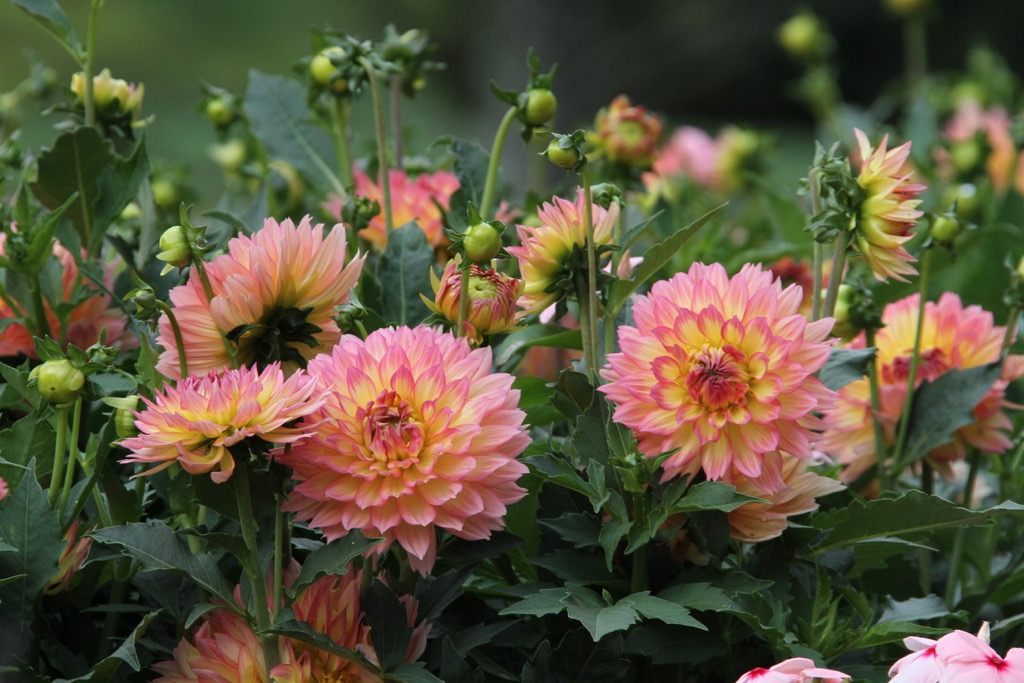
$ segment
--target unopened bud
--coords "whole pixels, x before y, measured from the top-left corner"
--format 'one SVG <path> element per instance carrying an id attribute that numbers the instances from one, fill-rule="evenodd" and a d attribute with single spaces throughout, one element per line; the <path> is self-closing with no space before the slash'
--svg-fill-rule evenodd
<path id="1" fill-rule="evenodd" d="M 793 57 L 806 57 L 817 53 L 822 43 L 822 28 L 818 19 L 814 14 L 807 12 L 802 12 L 792 17 L 780 26 L 777 33 L 777 38 L 780 45 Z"/>
<path id="2" fill-rule="evenodd" d="M 331 58 L 339 58 L 345 55 L 344 49 L 339 46 L 331 46 L 323 50 L 313 57 L 310 63 L 309 69 L 311 77 L 316 84 L 323 87 L 328 87 L 336 93 L 345 92 L 348 88 L 347 81 L 343 78 L 335 78 L 337 67 Z"/>
<path id="3" fill-rule="evenodd" d="M 930 233 L 932 238 L 940 245 L 948 247 L 952 245 L 955 241 L 960 232 L 960 223 L 953 217 L 946 215 L 941 215 L 936 217 L 932 224 Z"/>
<path id="4" fill-rule="evenodd" d="M 462 241 L 466 256 L 475 263 L 485 263 L 496 257 L 502 246 L 502 240 L 500 232 L 492 226 L 485 222 L 480 222 L 467 229 Z"/>
<path id="5" fill-rule="evenodd" d="M 570 169 L 575 167 L 581 161 L 580 156 L 575 146 L 571 145 L 566 147 L 562 146 L 562 142 L 559 138 L 555 138 L 550 143 L 546 152 L 548 159 L 555 165 L 564 169 Z"/>
<path id="6" fill-rule="evenodd" d="M 34 382 L 40 393 L 49 403 L 56 405 L 64 405 L 74 402 L 82 392 L 85 382 L 85 376 L 83 372 L 73 366 L 69 360 L 65 359 L 47 361 L 35 368 L 30 374 L 30 382 Z"/>
<path id="7" fill-rule="evenodd" d="M 173 268 L 183 268 L 191 264 L 193 256 L 190 241 L 186 231 L 181 225 L 176 225 L 164 231 L 159 240 L 161 252 L 157 254 L 156 258 L 168 264 L 160 273 L 165 274 Z"/>
<path id="8" fill-rule="evenodd" d="M 119 438 L 123 439 L 132 437 L 137 435 L 139 431 L 135 423 L 135 412 L 138 407 L 139 397 L 136 395 L 130 395 L 126 397 L 106 397 L 102 399 L 104 403 L 114 408 L 114 418 L 115 432 Z"/>
<path id="9" fill-rule="evenodd" d="M 523 111 L 524 121 L 531 126 L 541 126 L 553 118 L 557 109 L 557 101 L 553 93 L 545 88 L 535 88 L 528 91 Z"/>

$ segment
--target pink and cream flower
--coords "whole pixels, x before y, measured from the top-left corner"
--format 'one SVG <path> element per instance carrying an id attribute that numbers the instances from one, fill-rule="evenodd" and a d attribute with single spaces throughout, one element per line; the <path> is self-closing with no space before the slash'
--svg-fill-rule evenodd
<path id="1" fill-rule="evenodd" d="M 453 174 L 446 171 L 419 174 L 413 178 L 400 169 L 390 169 L 389 174 L 393 226 L 398 228 L 413 221 L 423 231 L 429 244 L 436 249 L 447 247 L 450 243 L 443 231 L 443 212 L 448 210 L 452 194 L 459 188 L 458 180 Z M 383 250 L 387 243 L 387 232 L 382 209 L 381 213 L 374 217 L 368 226 L 359 232 L 359 236 L 379 250 Z M 356 166 L 354 173 L 356 195 L 379 202 L 383 206 L 383 194 L 379 183 L 375 182 L 364 172 Z"/>
<path id="2" fill-rule="evenodd" d="M 66 544 L 58 560 L 58 569 L 43 590 L 43 594 L 52 595 L 67 591 L 88 555 L 92 542 L 92 538 L 84 534 L 78 534 L 79 521 L 75 520 L 64 536 Z"/>
<path id="3" fill-rule="evenodd" d="M 191 474 L 211 473 L 212 480 L 220 484 L 231 476 L 235 463 L 230 449 L 249 439 L 271 444 L 297 443 L 308 436 L 302 429 L 287 425 L 315 411 L 323 402 L 324 398 L 312 398 L 317 384 L 313 378 L 299 371 L 286 379 L 278 363 L 273 363 L 261 372 L 252 367 L 184 378 L 175 388 L 167 384 L 154 402 L 143 397 L 146 409 L 135 414 L 139 435 L 120 442 L 132 453 L 121 462 L 157 464 L 154 468 L 141 474 L 153 474 L 177 462 Z"/>
<path id="4" fill-rule="evenodd" d="M 884 137 L 878 148 L 873 148 L 862 130 L 854 129 L 862 162 L 856 183 L 866 192 L 854 224 L 854 244 L 867 261 L 877 279 L 884 281 L 891 277 L 905 283 L 904 276 L 917 274 L 916 269 L 911 265 L 915 260 L 902 245 L 914 237 L 911 233 L 916 221 L 923 213 L 916 208 L 921 200 L 913 198 L 926 187 L 911 182 L 913 171 L 907 168 L 911 142 L 887 151 L 888 136 Z"/>
<path id="5" fill-rule="evenodd" d="M 236 358 L 241 365 L 263 365 L 272 361 L 282 361 L 290 372 L 317 354 L 329 351 L 342 334 L 332 318 L 337 306 L 347 302 L 361 272 L 364 257 L 358 254 L 347 263 L 345 230 L 338 224 L 324 235 L 324 225 L 313 225 L 308 215 L 296 226 L 289 218 L 280 223 L 268 217 L 262 229 L 250 236 L 238 236 L 229 242 L 227 252 L 206 265 L 213 298 L 208 298 L 195 268 L 186 283 L 171 290 L 170 297 L 181 331 L 190 374 L 202 375 L 212 370 L 231 367 L 231 358 L 225 346 L 224 335 L 233 334 Z M 178 349 L 168 317 L 161 317 L 159 342 L 164 348 L 156 369 L 170 378 L 180 377 Z"/>
<path id="6" fill-rule="evenodd" d="M 783 488 L 781 452 L 793 458 L 808 458 L 822 422 L 815 414 L 835 397 L 814 375 L 826 362 L 831 348 L 827 339 L 833 322 L 831 318 L 809 323 L 799 312 L 803 291 L 796 285 L 784 289 L 770 272 L 750 263 L 731 279 L 720 264 L 697 264 L 667 281 L 656 282 L 649 293 L 633 305 L 635 326 L 623 326 L 617 331 L 621 352 L 610 354 L 602 376 L 609 382 L 600 388 L 616 406 L 614 419 L 635 431 L 641 452 L 651 457 L 674 450 L 665 462 L 663 480 L 702 471 L 711 480 L 730 479 L 735 473 L 756 481 L 761 491 L 773 492 Z"/>
<path id="7" fill-rule="evenodd" d="M 580 190 L 574 203 L 556 196 L 551 203 L 543 203 L 538 212 L 539 227 L 517 225 L 517 232 L 522 246 L 507 247 L 507 251 L 519 260 L 520 272 L 525 283 L 523 293 L 518 302 L 525 314 L 539 313 L 555 302 L 560 297 L 554 286 L 561 277 L 566 277 L 566 261 L 575 248 L 583 248 L 586 244 L 586 232 L 584 210 L 584 193 Z M 592 204 L 592 217 L 595 245 L 611 245 L 613 229 L 619 214 L 619 206 L 613 202 L 608 209 Z"/>
<path id="8" fill-rule="evenodd" d="M 647 168 L 654 158 L 663 129 L 663 124 L 657 116 L 649 114 L 644 106 L 632 105 L 628 97 L 620 94 L 611 102 L 610 106 L 600 111 L 597 116 L 593 140 L 596 146 L 612 161 L 636 168 Z"/>
<path id="9" fill-rule="evenodd" d="M 464 322 L 466 335 L 473 345 L 480 345 L 485 335 L 505 333 L 514 329 L 520 318 L 515 304 L 524 287 L 521 280 L 499 273 L 492 269 L 484 269 L 471 264 L 468 275 L 469 305 L 467 317 Z M 463 275 L 456 260 L 449 261 L 440 279 L 430 270 L 431 282 L 436 295 L 433 304 L 424 298 L 430 308 L 453 324 L 457 324 L 461 305 Z"/>
<path id="10" fill-rule="evenodd" d="M 944 293 L 937 302 L 926 302 L 915 387 L 934 380 L 949 370 L 963 370 L 998 361 L 1006 328 L 994 325 L 992 314 L 976 306 L 964 307 L 956 293 Z M 887 445 L 894 443 L 905 397 L 919 310 L 919 295 L 915 294 L 887 306 L 882 313 L 883 328 L 875 336 L 876 360 L 879 380 L 880 408 L 877 414 Z M 836 457 L 847 466 L 842 477 L 847 481 L 854 480 L 877 461 L 868 379 L 861 379 L 842 388 L 834 405 L 823 412 L 827 430 L 819 449 Z M 955 431 L 952 441 L 929 452 L 928 457 L 944 476 L 951 477 L 948 462 L 964 458 L 969 445 L 984 453 L 1001 453 L 1012 445 L 1006 433 L 1013 426 L 1004 411 L 1008 404 L 1004 400 L 1007 384 L 1024 375 L 1024 356 L 1010 354 L 1005 360 L 1001 377 L 972 411 L 976 421 Z M 850 343 L 850 348 L 865 348 L 865 339 L 863 333 Z"/>
<path id="11" fill-rule="evenodd" d="M 524 413 L 517 407 L 519 392 L 511 389 L 512 375 L 491 372 L 492 357 L 489 348 L 472 350 L 466 341 L 430 328 L 386 328 L 371 333 L 364 341 L 347 335 L 330 355 L 322 355 L 310 362 L 309 370 L 326 402 L 306 420 L 318 424 L 309 438 L 281 456 L 280 461 L 292 467 L 296 484 L 284 508 L 296 513 L 296 518 L 322 530 L 329 542 L 355 529 L 389 540 L 377 548 L 382 552 L 395 540 L 408 552 L 413 568 L 425 574 L 434 566 L 437 528 L 469 540 L 488 539 L 492 530 L 502 528 L 507 506 L 521 499 L 527 492 L 515 483 L 528 469 L 515 459 L 531 441 L 523 425 Z"/>
<path id="12" fill-rule="evenodd" d="M 701 129 L 689 126 L 681 126 L 673 132 L 667 144 L 659 150 L 653 162 L 651 172 L 643 174 L 642 179 L 648 190 L 672 199 L 672 181 L 678 178 L 687 178 L 699 186 L 709 189 L 717 189 L 721 184 L 718 165 L 719 145 L 711 136 Z"/>

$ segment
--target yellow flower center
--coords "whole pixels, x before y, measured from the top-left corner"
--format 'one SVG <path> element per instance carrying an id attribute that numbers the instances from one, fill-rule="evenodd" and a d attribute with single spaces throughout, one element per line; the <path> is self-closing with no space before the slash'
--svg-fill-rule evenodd
<path id="1" fill-rule="evenodd" d="M 720 348 L 704 345 L 694 358 L 686 378 L 686 384 L 692 398 L 712 411 L 721 411 L 735 405 L 742 406 L 746 404 L 750 377 L 744 366 L 745 355 L 730 344 Z"/>
<path id="2" fill-rule="evenodd" d="M 417 463 L 424 440 L 424 428 L 409 403 L 393 391 L 383 391 L 365 408 L 364 441 L 372 458 L 371 469 L 380 475 L 393 476 L 401 476 L 402 471 Z"/>

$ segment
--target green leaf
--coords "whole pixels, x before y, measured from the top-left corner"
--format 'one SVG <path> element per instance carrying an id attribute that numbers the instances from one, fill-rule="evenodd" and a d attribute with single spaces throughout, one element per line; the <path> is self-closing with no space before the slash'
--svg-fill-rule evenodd
<path id="1" fill-rule="evenodd" d="M 260 140 L 270 158 L 282 160 L 292 165 L 309 181 L 316 186 L 321 186 L 324 180 L 339 196 L 345 196 L 345 188 L 332 170 L 338 166 L 333 145 L 327 133 L 312 123 L 313 116 L 306 103 L 306 90 L 301 84 L 287 77 L 273 76 L 251 69 L 245 98 L 244 111 L 249 120 L 253 134 Z"/>
<path id="2" fill-rule="evenodd" d="M 884 621 L 875 625 L 858 635 L 848 649 L 852 650 L 878 646 L 899 641 L 911 636 L 938 636 L 947 634 L 951 630 L 947 627 L 940 628 L 926 626 L 918 623 L 902 621 Z"/>
<path id="3" fill-rule="evenodd" d="M 934 382 L 925 382 L 915 391 L 902 464 L 906 465 L 917 460 L 934 448 L 950 442 L 955 431 L 975 421 L 974 408 L 984 397 L 1001 374 L 1002 360 L 964 370 L 951 370 L 938 377 Z"/>
<path id="4" fill-rule="evenodd" d="M 661 600 L 691 609 L 699 610 L 718 611 L 728 608 L 732 600 L 725 590 L 705 582 L 695 582 L 672 586 L 662 591 L 658 596 Z"/>
<path id="5" fill-rule="evenodd" d="M 586 375 L 572 370 L 563 370 L 559 375 L 554 385 L 555 393 L 552 399 L 553 405 L 570 420 L 575 420 L 580 416 L 584 414 L 593 402 L 596 392 Z"/>
<path id="6" fill-rule="evenodd" d="M 453 138 L 449 145 L 449 149 L 454 158 L 452 170 L 459 182 L 459 187 L 453 195 L 450 202 L 451 211 L 449 221 L 453 228 L 465 222 L 466 206 L 471 202 L 477 206 L 481 205 L 489 161 L 489 153 L 478 144 L 461 138 Z"/>
<path id="7" fill-rule="evenodd" d="M 443 681 L 427 671 L 422 662 L 403 663 L 383 677 L 385 681 L 394 681 L 402 683 L 445 683 Z"/>
<path id="8" fill-rule="evenodd" d="M 390 672 L 403 663 L 412 632 L 405 607 L 388 587 L 379 580 L 375 580 L 362 604 L 366 617 L 366 622 L 371 626 L 371 638 L 383 671 Z"/>
<path id="9" fill-rule="evenodd" d="M 80 60 L 81 47 L 70 21 L 56 0 L 10 0 L 13 4 L 22 10 L 38 23 L 58 41 L 75 58 Z"/>
<path id="10" fill-rule="evenodd" d="M 630 295 L 641 285 L 656 274 L 700 229 L 706 223 L 726 205 L 722 205 L 708 212 L 689 225 L 680 229 L 664 240 L 650 247 L 643 255 L 644 260 L 638 267 L 633 278 L 628 280 L 618 280 L 613 283 L 610 290 L 606 310 L 606 319 L 614 319 Z"/>
<path id="11" fill-rule="evenodd" d="M 1008 501 L 986 510 L 970 510 L 962 508 L 947 500 L 915 490 L 911 490 L 899 497 L 865 501 L 855 500 L 845 508 L 834 509 L 814 517 L 812 521 L 814 526 L 828 533 L 813 545 L 813 554 L 818 554 L 866 540 L 887 537 L 918 537 L 940 529 L 991 525 L 1000 514 L 1024 512 L 1024 505 Z"/>
<path id="12" fill-rule="evenodd" d="M 587 481 L 582 478 L 578 470 L 563 458 L 553 454 L 544 454 L 525 458 L 526 463 L 538 474 L 547 480 L 587 496 L 592 499 L 598 497 L 598 491 Z"/>
<path id="13" fill-rule="evenodd" d="M 568 513 L 556 518 L 539 520 L 540 524 L 555 531 L 563 540 L 573 543 L 574 547 L 579 548 L 598 546 L 598 534 L 603 530 L 603 524 L 596 516 L 582 513 Z"/>
<path id="14" fill-rule="evenodd" d="M 948 616 L 950 612 L 945 602 L 940 596 L 932 594 L 924 597 L 907 599 L 902 601 L 896 601 L 890 598 L 879 621 L 884 622 L 928 620 Z"/>
<path id="15" fill-rule="evenodd" d="M 16 550 L 0 553 L 0 577 L 23 575 L 24 579 L 0 587 L 0 602 L 7 619 L 18 622 L 23 631 L 31 630 L 36 604 L 43 590 L 57 571 L 59 557 L 66 545 L 57 514 L 50 507 L 47 496 L 36 480 L 35 469 L 31 466 L 18 487 L 11 492 L 0 507 L 0 540 Z"/>
<path id="16" fill-rule="evenodd" d="M 867 366 L 875 356 L 876 348 L 862 349 L 853 349 L 833 348 L 828 359 L 822 368 L 819 376 L 822 382 L 830 389 L 837 391 L 847 385 L 864 377 L 867 371 Z"/>
<path id="17" fill-rule="evenodd" d="M 33 460 L 45 464 L 45 471 L 51 471 L 55 439 L 55 434 L 53 429 L 45 418 L 41 418 L 39 413 L 33 412 L 21 418 L 11 427 L 0 432 L 0 457 L 4 462 L 0 464 L 0 471 L 12 490 L 19 485 L 26 468 Z"/>
<path id="18" fill-rule="evenodd" d="M 381 539 L 369 539 L 363 536 L 358 530 L 353 530 L 343 537 L 325 545 L 309 554 L 302 563 L 302 570 L 294 584 L 287 592 L 289 596 L 293 598 L 299 595 L 308 586 L 320 578 L 327 575 L 342 575 L 346 573 L 353 559 L 363 554 L 366 550 L 379 543 Z"/>
<path id="19" fill-rule="evenodd" d="M 500 368 L 511 369 L 516 365 L 529 348 L 538 346 L 579 350 L 583 347 L 580 330 L 571 330 L 556 324 L 535 324 L 507 335 L 494 350 L 494 364 Z"/>
<path id="20" fill-rule="evenodd" d="M 599 555 L 572 550 L 562 549 L 545 555 L 541 557 L 529 559 L 530 563 L 549 571 L 563 581 L 585 584 L 608 584 L 615 581 L 616 577 L 605 565 L 603 558 Z"/>
<path id="21" fill-rule="evenodd" d="M 294 639 L 312 647 L 344 658 L 372 670 L 376 668 L 369 662 L 361 652 L 341 646 L 336 643 L 326 635 L 313 630 L 307 623 L 291 619 L 287 619 L 276 624 L 272 628 L 268 629 L 267 633 Z"/>
<path id="22" fill-rule="evenodd" d="M 668 624 L 685 626 L 707 631 L 706 626 L 690 616 L 689 610 L 675 602 L 653 596 L 647 591 L 630 595 L 623 600 L 631 600 L 635 610 L 648 619 L 656 619 Z"/>
<path id="23" fill-rule="evenodd" d="M 43 150 L 39 158 L 37 180 L 29 186 L 31 190 L 45 207 L 54 210 L 61 206 L 77 192 L 77 198 L 66 213 L 80 236 L 83 246 L 92 243 L 94 234 L 93 215 L 100 196 L 100 177 L 111 161 L 112 154 L 109 144 L 94 127 L 83 126 L 64 133 L 58 137 L 52 148 Z"/>
<path id="24" fill-rule="evenodd" d="M 750 502 L 765 502 L 761 499 L 737 492 L 734 486 L 715 481 L 706 481 L 695 485 L 670 509 L 669 514 L 689 513 L 701 511 L 714 510 L 729 512 Z"/>
<path id="25" fill-rule="evenodd" d="M 560 414 L 551 404 L 551 398 L 554 392 L 545 380 L 539 377 L 519 376 L 513 381 L 512 389 L 520 391 L 519 408 L 526 412 L 525 423 L 532 425 L 544 425 L 560 421 Z"/>
<path id="26" fill-rule="evenodd" d="M 160 612 L 150 612 L 136 627 L 115 652 L 95 665 L 92 671 L 88 674 L 71 679 L 55 679 L 54 683 L 100 683 L 112 680 L 123 664 L 127 664 L 133 671 L 137 672 L 141 670 L 142 666 L 136 650 L 136 642 L 145 632 L 150 624 Z"/>
<path id="27" fill-rule="evenodd" d="M 413 326 L 425 319 L 430 312 L 422 302 L 420 295 L 432 295 L 429 272 L 435 258 L 434 252 L 421 229 L 413 223 L 393 230 L 388 236 L 387 246 L 379 261 L 376 274 L 382 289 L 379 312 L 387 323 Z"/>
<path id="28" fill-rule="evenodd" d="M 560 613 L 567 608 L 565 601 L 570 594 L 568 588 L 564 587 L 543 589 L 530 595 L 498 612 L 501 616 L 523 614 L 537 616 L 543 616 Z"/>
<path id="29" fill-rule="evenodd" d="M 111 156 L 109 165 L 103 170 L 99 178 L 100 194 L 95 207 L 95 213 L 90 243 L 85 245 L 91 255 L 97 253 L 109 226 L 120 214 L 128 203 L 134 200 L 142 183 L 147 179 L 150 171 L 150 164 L 145 148 L 145 128 L 142 133 L 131 155 L 125 158 L 115 154 Z"/>
<path id="30" fill-rule="evenodd" d="M 167 571 L 190 578 L 200 587 L 229 604 L 234 604 L 231 589 L 221 575 L 213 558 L 209 553 L 193 553 L 170 528 L 159 522 L 151 520 L 144 523 L 130 523 L 120 526 L 103 528 L 88 534 L 97 542 L 118 547 L 123 554 L 139 560 L 146 569 Z"/>

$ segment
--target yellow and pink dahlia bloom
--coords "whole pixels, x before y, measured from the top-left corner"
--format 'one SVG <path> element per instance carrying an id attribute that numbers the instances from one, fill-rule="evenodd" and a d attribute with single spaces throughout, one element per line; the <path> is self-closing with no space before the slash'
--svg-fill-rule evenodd
<path id="1" fill-rule="evenodd" d="M 388 539 L 378 549 L 382 552 L 395 540 L 408 552 L 413 567 L 424 574 L 432 568 L 436 554 L 436 529 L 441 529 L 468 540 L 488 539 L 492 530 L 502 528 L 507 506 L 521 499 L 527 492 L 515 483 L 528 469 L 516 458 L 531 441 L 523 425 L 524 413 L 517 407 L 519 392 L 511 389 L 512 375 L 491 372 L 492 355 L 489 349 L 471 349 L 467 341 L 429 327 L 377 329 L 364 340 L 346 335 L 330 355 L 322 355 L 310 362 L 309 373 L 317 379 L 317 393 L 326 400 L 305 422 L 319 424 L 306 439 L 278 458 L 292 469 L 296 483 L 284 508 L 323 532 L 329 542 L 354 530 Z"/>
<path id="2" fill-rule="evenodd" d="M 921 200 L 915 198 L 926 186 L 910 182 L 914 173 L 908 166 L 911 142 L 887 150 L 888 136 L 884 137 L 877 148 L 873 148 L 863 131 L 854 129 L 862 164 L 856 181 L 865 193 L 853 226 L 855 247 L 864 256 L 877 279 L 885 281 L 890 277 L 906 283 L 905 276 L 914 275 L 918 272 L 911 264 L 917 260 L 902 246 L 914 236 L 910 233 L 916 222 L 923 214 L 916 208 Z"/>
<path id="3" fill-rule="evenodd" d="M 784 487 L 782 458 L 810 458 L 822 424 L 815 413 L 831 403 L 835 395 L 814 376 L 828 358 L 831 347 L 827 339 L 833 322 L 830 318 L 811 323 L 799 312 L 803 293 L 797 284 L 784 289 L 770 272 L 750 263 L 731 279 L 721 264 L 697 264 L 669 280 L 657 282 L 633 307 L 634 326 L 623 326 L 617 331 L 621 352 L 610 354 L 601 375 L 609 382 L 600 388 L 616 406 L 614 419 L 635 431 L 640 451 L 650 457 L 674 450 L 664 463 L 663 480 L 703 472 L 709 480 L 729 480 L 737 474 L 755 481 L 761 491 L 774 492 Z"/>
<path id="4" fill-rule="evenodd" d="M 397 228 L 414 221 L 423 231 L 429 244 L 435 249 L 446 248 L 450 243 L 443 231 L 443 212 L 448 210 L 452 194 L 459 188 L 458 180 L 453 174 L 446 171 L 419 174 L 413 178 L 400 169 L 390 169 L 389 175 L 393 224 Z M 374 217 L 366 228 L 360 230 L 359 236 L 381 251 L 386 247 L 388 237 L 382 209 L 381 213 Z M 354 170 L 355 192 L 357 196 L 377 201 L 383 206 L 383 193 L 379 183 L 375 182 L 357 166 Z"/>
<path id="5" fill-rule="evenodd" d="M 58 560 L 58 568 L 43 590 L 43 594 L 52 595 L 67 591 L 88 555 L 92 542 L 92 538 L 84 534 L 78 534 L 79 521 L 75 520 L 64 536 L 66 544 Z"/>
<path id="6" fill-rule="evenodd" d="M 523 289 L 523 281 L 500 273 L 492 269 L 484 269 L 472 264 L 469 270 L 469 305 L 467 317 L 464 321 L 466 336 L 474 346 L 482 343 L 484 336 L 509 332 L 515 328 L 519 320 L 516 302 Z M 435 296 L 433 304 L 428 303 L 435 312 L 454 324 L 459 321 L 463 275 L 457 262 L 452 260 L 447 265 L 439 280 L 432 269 L 430 274 Z"/>
<path id="7" fill-rule="evenodd" d="M 593 140 L 596 146 L 612 161 L 637 168 L 648 168 L 654 159 L 663 130 L 663 124 L 657 116 L 649 114 L 644 106 L 632 105 L 628 97 L 620 94 L 611 102 L 610 106 L 600 111 L 597 116 Z"/>
<path id="8" fill-rule="evenodd" d="M 185 284 L 174 288 L 169 295 L 181 330 L 189 373 L 202 376 L 212 370 L 231 367 L 231 359 L 222 336 L 235 331 L 239 336 L 233 343 L 239 364 L 263 366 L 272 361 L 281 361 L 287 371 L 292 371 L 317 354 L 329 351 L 342 334 L 332 318 L 336 307 L 347 302 L 361 272 L 364 256 L 358 255 L 346 263 L 346 240 L 344 227 L 337 225 L 325 233 L 323 224 L 313 225 L 308 215 L 296 226 L 289 218 L 279 223 L 270 217 L 259 232 L 234 238 L 228 244 L 228 251 L 205 266 L 213 296 L 208 299 L 195 268 Z M 159 343 L 164 349 L 156 369 L 171 378 L 181 377 L 177 344 L 167 315 L 161 317 Z"/>
<path id="9" fill-rule="evenodd" d="M 144 398 L 145 409 L 135 413 L 139 435 L 122 441 L 121 445 L 132 452 L 121 462 L 156 464 L 154 468 L 141 474 L 153 474 L 177 462 L 192 475 L 210 473 L 213 481 L 220 483 L 231 477 L 235 464 L 231 449 L 250 439 L 272 444 L 297 443 L 308 436 L 301 429 L 288 425 L 318 409 L 324 400 L 321 396 L 314 399 L 316 381 L 300 371 L 286 378 L 279 364 L 273 363 L 262 371 L 246 368 L 210 373 L 203 377 L 191 376 L 180 381 L 176 387 L 166 385 L 154 402 Z"/>
<path id="10" fill-rule="evenodd" d="M 555 303 L 560 296 L 554 285 L 561 279 L 567 276 L 566 263 L 574 248 L 585 248 L 587 238 L 584 211 L 584 192 L 579 190 L 574 203 L 556 196 L 551 203 L 543 203 L 538 211 L 539 227 L 517 225 L 517 232 L 522 246 L 507 247 L 507 251 L 518 259 L 521 274 L 525 284 L 517 305 L 524 309 L 524 315 L 538 313 Z M 592 203 L 592 217 L 595 245 L 611 245 L 614 226 L 619 216 L 619 206 L 613 202 L 608 209 Z"/>
<path id="11" fill-rule="evenodd" d="M 944 293 L 937 302 L 926 302 L 915 388 L 951 370 L 964 370 L 999 360 L 1006 329 L 994 324 L 992 314 L 974 305 L 965 307 L 955 293 Z M 877 374 L 879 378 L 880 408 L 877 416 L 888 446 L 894 444 L 905 397 L 918 318 L 920 295 L 914 294 L 887 306 L 882 313 L 883 328 L 875 336 Z M 840 389 L 837 401 L 823 413 L 827 428 L 819 449 L 837 458 L 844 465 L 843 480 L 852 481 L 877 462 L 868 379 L 864 378 Z M 1005 394 L 1008 384 L 1024 375 L 1024 356 L 1010 354 L 1005 360 L 1001 377 L 973 409 L 974 422 L 955 431 L 952 441 L 936 448 L 926 455 L 945 477 L 952 477 L 949 462 L 964 458 L 969 446 L 985 453 L 1001 453 L 1012 445 L 1006 433 L 1013 426 L 1004 411 L 1007 406 Z M 863 333 L 850 343 L 850 348 L 865 348 L 865 339 Z"/>

